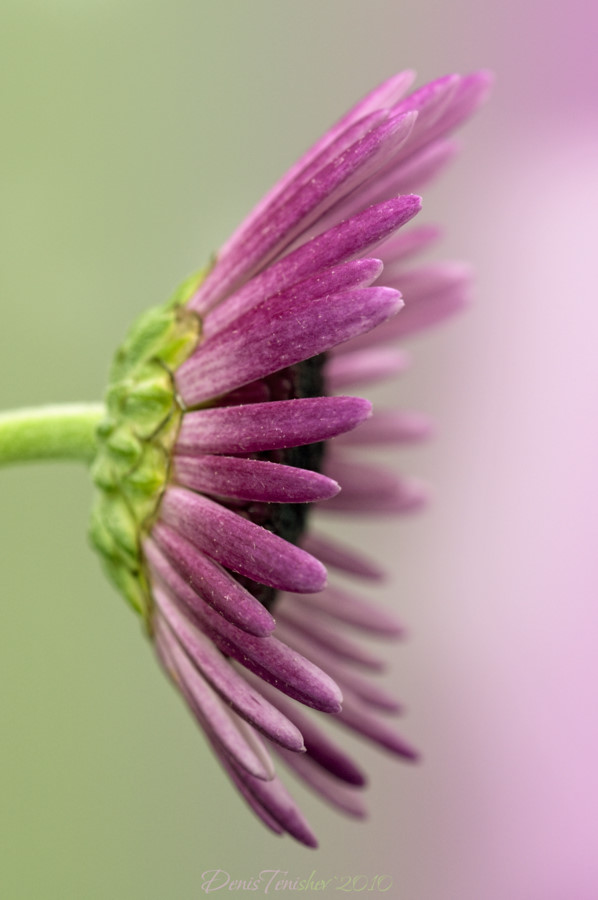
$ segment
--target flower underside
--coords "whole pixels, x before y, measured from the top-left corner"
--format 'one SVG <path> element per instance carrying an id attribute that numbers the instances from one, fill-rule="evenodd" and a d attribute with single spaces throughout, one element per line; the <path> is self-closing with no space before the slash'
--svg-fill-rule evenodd
<path id="1" fill-rule="evenodd" d="M 351 110 L 286 173 L 221 248 L 208 271 L 191 276 L 166 305 L 149 311 L 135 324 L 113 361 L 105 404 L 70 404 L 0 414 L 0 464 L 37 459 L 77 459 L 91 464 L 95 491 L 90 535 L 113 581 L 140 615 L 158 659 L 249 807 L 275 834 L 287 833 L 312 848 L 318 841 L 275 771 L 270 751 L 321 798 L 346 814 L 362 819 L 367 813 L 359 793 L 368 779 L 343 746 L 320 727 L 323 717 L 407 761 L 418 755 L 389 720 L 402 706 L 376 681 L 385 661 L 359 639 L 400 637 L 404 630 L 391 612 L 342 582 L 377 582 L 385 575 L 375 560 L 311 526 L 351 514 L 374 517 L 409 514 L 425 505 L 428 491 L 417 480 L 359 460 L 360 451 L 414 443 L 430 435 L 428 417 L 408 410 L 373 410 L 369 400 L 344 393 L 402 373 L 409 358 L 398 344 L 460 310 L 468 300 L 468 268 L 447 262 L 411 263 L 438 238 L 438 229 L 428 225 L 404 228 L 421 209 L 420 191 L 455 154 L 450 134 L 484 101 L 491 80 L 486 72 L 446 76 L 408 94 L 415 73 L 403 71 L 378 87 Z"/>
<path id="2" fill-rule="evenodd" d="M 178 432 L 183 411 L 176 395 L 173 378 L 175 370 L 196 349 L 201 333 L 200 317 L 185 307 L 184 302 L 202 280 L 203 274 L 189 279 L 168 303 L 145 313 L 135 324 L 115 357 L 106 394 L 107 414 L 98 429 L 98 452 L 92 468 L 92 478 L 97 489 L 91 518 L 90 537 L 101 557 L 109 577 L 148 624 L 151 611 L 151 593 L 142 560 L 141 539 L 150 531 L 170 470 L 173 446 Z"/>
<path id="3" fill-rule="evenodd" d="M 422 207 L 418 192 L 452 157 L 455 145 L 446 136 L 472 113 L 488 92 L 488 74 L 449 75 L 406 95 L 413 73 L 405 72 L 382 84 L 335 125 L 273 188 L 222 247 L 208 273 L 190 278 L 167 305 L 143 316 L 116 356 L 106 400 L 107 414 L 98 431 L 99 449 L 92 471 L 97 490 L 90 533 L 110 576 L 143 618 L 158 657 L 248 805 L 268 827 L 315 847 L 316 839 L 278 777 L 261 739 L 307 784 L 338 809 L 362 818 L 366 811 L 356 792 L 367 781 L 359 766 L 316 724 L 319 713 L 407 761 L 418 755 L 386 719 L 401 708 L 371 677 L 385 664 L 354 637 L 398 637 L 403 630 L 392 614 L 334 581 L 334 573 L 368 582 L 382 577 L 376 562 L 311 530 L 311 516 L 408 514 L 424 505 L 427 491 L 417 481 L 354 459 L 361 448 L 408 444 L 428 436 L 427 418 L 405 411 L 375 410 L 366 399 L 343 393 L 401 372 L 408 360 L 393 344 L 445 319 L 466 303 L 468 269 L 451 263 L 410 264 L 410 257 L 427 249 L 439 234 L 431 225 L 402 230 Z"/>
<path id="4" fill-rule="evenodd" d="M 151 531 L 165 487 L 171 474 L 172 453 L 185 408 L 173 385 L 176 368 L 195 351 L 201 340 L 201 323 L 198 316 L 183 305 L 203 280 L 203 274 L 189 279 L 166 305 L 148 311 L 135 324 L 116 355 L 106 396 L 107 415 L 98 428 L 99 448 L 92 470 L 92 477 L 97 490 L 91 521 L 90 538 L 103 559 L 107 573 L 151 629 L 151 590 L 143 562 L 142 541 Z M 305 532 L 310 503 L 276 503 L 236 500 L 219 497 L 222 504 L 286 541 L 297 545 Z M 325 392 L 323 370 L 326 354 L 320 354 L 274 373 L 260 380 L 259 387 L 267 389 L 271 402 L 323 396 Z M 322 471 L 325 441 L 257 452 L 249 458 L 318 473 Z M 268 609 L 274 602 L 278 590 L 237 573 L 236 580 Z M 219 406 L 232 405 L 238 398 L 234 395 L 215 399 Z"/>

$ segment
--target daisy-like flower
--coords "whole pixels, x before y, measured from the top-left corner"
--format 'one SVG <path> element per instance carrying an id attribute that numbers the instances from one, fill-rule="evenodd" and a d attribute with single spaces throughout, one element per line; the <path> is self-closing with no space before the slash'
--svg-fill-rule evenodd
<path id="1" fill-rule="evenodd" d="M 359 635 L 397 637 L 401 627 L 390 613 L 332 581 L 337 571 L 365 583 L 383 576 L 372 560 L 311 529 L 312 514 L 401 514 L 421 506 L 426 494 L 417 483 L 353 459 L 359 448 L 416 441 L 427 434 L 424 416 L 391 410 L 372 412 L 370 402 L 344 392 L 399 372 L 406 362 L 396 343 L 463 306 L 468 281 L 466 270 L 453 264 L 410 265 L 410 256 L 428 247 L 438 234 L 431 226 L 402 229 L 420 210 L 418 191 L 451 159 L 455 148 L 448 135 L 470 115 L 488 93 L 488 74 L 444 77 L 408 94 L 412 72 L 392 77 L 361 101 L 300 159 L 255 208 L 219 252 L 210 270 L 188 280 L 167 306 L 149 312 L 136 325 L 115 358 L 92 473 L 97 490 L 90 534 L 112 578 L 142 617 L 156 653 L 241 795 L 267 827 L 315 847 L 316 838 L 273 768 L 271 751 L 331 805 L 357 818 L 366 815 L 360 794 L 366 775 L 325 727 L 327 718 L 409 761 L 417 754 L 388 721 L 399 705 L 372 678 L 383 664 L 359 643 Z"/>

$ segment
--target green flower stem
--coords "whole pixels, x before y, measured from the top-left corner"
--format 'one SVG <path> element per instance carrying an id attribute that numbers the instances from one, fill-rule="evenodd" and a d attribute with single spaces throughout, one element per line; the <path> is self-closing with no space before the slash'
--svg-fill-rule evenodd
<path id="1" fill-rule="evenodd" d="M 90 463 L 97 452 L 97 426 L 105 415 L 104 404 L 90 404 L 78 403 L 28 408 L 0 413 L 0 466 L 18 462 L 52 460 L 77 460 Z"/>

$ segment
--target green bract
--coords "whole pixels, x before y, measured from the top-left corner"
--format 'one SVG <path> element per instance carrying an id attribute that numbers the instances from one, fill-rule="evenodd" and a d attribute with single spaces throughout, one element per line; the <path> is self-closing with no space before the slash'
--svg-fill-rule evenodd
<path id="1" fill-rule="evenodd" d="M 149 310 L 135 324 L 117 353 L 112 366 L 106 397 L 106 415 L 97 429 L 98 449 L 92 468 L 93 481 L 97 488 L 91 517 L 90 538 L 101 556 L 109 576 L 131 604 L 147 621 L 150 610 L 150 594 L 142 562 L 141 538 L 151 528 L 169 472 L 171 453 L 183 414 L 174 389 L 173 374 L 178 367 L 194 350 L 200 337 L 201 326 L 198 317 L 184 305 L 203 278 L 202 273 L 189 278 L 166 305 Z"/>

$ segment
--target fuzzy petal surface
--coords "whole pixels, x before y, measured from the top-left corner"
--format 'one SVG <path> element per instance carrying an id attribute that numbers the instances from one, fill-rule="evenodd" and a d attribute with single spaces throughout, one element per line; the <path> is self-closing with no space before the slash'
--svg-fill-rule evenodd
<path id="1" fill-rule="evenodd" d="M 336 495 L 340 489 L 338 483 L 327 477 L 316 472 L 266 461 L 233 457 L 209 455 L 195 457 L 176 455 L 173 464 L 173 480 L 179 484 L 195 491 L 223 497 L 264 502 L 287 503 L 305 503 L 328 499 Z"/>
<path id="2" fill-rule="evenodd" d="M 261 583 L 283 590 L 293 590 L 300 593 L 322 590 L 326 583 L 326 571 L 323 565 L 306 552 L 208 498 L 182 488 L 170 486 L 164 495 L 160 509 L 160 519 L 184 537 L 199 550 L 225 567 Z"/>
<path id="3" fill-rule="evenodd" d="M 385 287 L 373 287 L 307 300 L 275 297 L 255 307 L 238 319 L 235 325 L 207 339 L 196 353 L 180 366 L 175 377 L 176 388 L 186 406 L 191 407 L 325 351 L 336 345 L 373 329 L 393 316 L 402 306 L 399 292 Z"/>
<path id="4" fill-rule="evenodd" d="M 323 441 L 353 429 L 371 415 L 371 404 L 367 400 L 350 397 L 317 397 L 225 408 L 213 408 L 190 412 L 184 416 L 176 444 L 176 453 L 193 455 L 206 453 L 239 454 L 286 448 Z"/>

